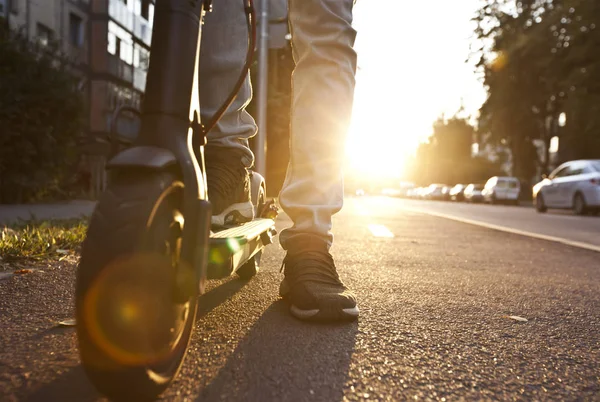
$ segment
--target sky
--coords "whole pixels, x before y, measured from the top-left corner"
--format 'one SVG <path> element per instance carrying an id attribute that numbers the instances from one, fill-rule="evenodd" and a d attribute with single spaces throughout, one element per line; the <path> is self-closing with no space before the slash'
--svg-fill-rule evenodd
<path id="1" fill-rule="evenodd" d="M 358 33 L 355 46 L 358 56 L 357 83 L 353 116 L 348 142 L 348 156 L 355 168 L 382 173 L 397 173 L 399 160 L 407 158 L 421 142 L 431 134 L 433 121 L 443 113 L 450 116 L 456 113 L 463 104 L 466 114 L 474 115 L 485 99 L 485 91 L 473 72 L 473 66 L 464 63 L 469 54 L 469 46 L 473 32 L 472 18 L 478 5 L 479 0 L 358 0 L 354 9 L 354 26 Z"/>

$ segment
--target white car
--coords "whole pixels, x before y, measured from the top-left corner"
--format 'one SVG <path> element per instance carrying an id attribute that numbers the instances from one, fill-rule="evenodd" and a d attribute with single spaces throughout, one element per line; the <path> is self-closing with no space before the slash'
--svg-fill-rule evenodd
<path id="1" fill-rule="evenodd" d="M 494 176 L 487 181 L 482 191 L 482 195 L 484 199 L 484 202 L 494 203 L 501 202 L 506 202 L 514 204 L 518 203 L 520 191 L 520 181 L 515 177 L 504 177 Z"/>
<path id="2" fill-rule="evenodd" d="M 464 198 L 466 202 L 476 203 L 479 202 L 483 201 L 482 191 L 483 189 L 483 185 L 477 184 L 469 184 L 465 189 L 464 194 Z"/>
<path id="3" fill-rule="evenodd" d="M 533 187 L 533 196 L 535 205 L 538 212 L 546 212 L 548 208 L 572 209 L 578 215 L 583 215 L 590 211 L 596 211 L 600 209 L 600 160 L 577 160 L 564 163 L 557 168 L 547 177 Z"/>
<path id="4" fill-rule="evenodd" d="M 427 187 L 424 193 L 424 197 L 427 199 L 432 200 L 441 200 L 445 198 L 444 188 L 448 187 L 442 184 L 432 184 L 428 187 Z"/>

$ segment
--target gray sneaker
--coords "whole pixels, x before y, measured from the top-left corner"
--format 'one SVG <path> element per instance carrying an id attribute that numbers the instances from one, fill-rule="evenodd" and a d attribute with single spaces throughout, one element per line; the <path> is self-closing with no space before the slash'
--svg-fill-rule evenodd
<path id="1" fill-rule="evenodd" d="M 236 151 L 227 152 L 227 148 L 211 148 L 205 155 L 205 161 L 207 176 L 208 194 L 212 207 L 211 226 L 226 226 L 239 225 L 251 221 L 254 217 L 254 208 L 250 196 L 250 179 L 248 171 L 241 162 L 241 158 Z"/>

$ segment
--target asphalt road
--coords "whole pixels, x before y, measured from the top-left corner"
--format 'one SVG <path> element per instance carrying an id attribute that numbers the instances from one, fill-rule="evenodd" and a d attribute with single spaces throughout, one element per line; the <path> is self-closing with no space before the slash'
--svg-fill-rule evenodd
<path id="1" fill-rule="evenodd" d="M 321 325 L 301 323 L 288 315 L 286 305 L 276 297 L 283 251 L 272 245 L 263 258 L 263 270 L 249 283 L 234 279 L 213 283 L 211 291 L 201 298 L 201 312 L 184 368 L 163 398 L 169 401 L 253 401 L 432 400 L 600 400 L 600 254 L 592 251 L 475 226 L 409 210 L 402 200 L 364 197 L 347 200 L 345 210 L 335 218 L 335 244 L 332 251 L 344 281 L 356 291 L 362 311 L 359 321 L 351 324 Z M 79 368 L 74 329 L 56 327 L 55 322 L 72 317 L 74 261 L 65 261 L 42 270 L 0 281 L 0 401 L 101 401 Z M 527 318 L 527 323 L 510 319 L 511 315 Z M 279 226 L 290 223 L 281 218 Z"/>
<path id="2" fill-rule="evenodd" d="M 572 211 L 562 210 L 550 210 L 546 213 L 538 213 L 532 208 L 517 206 L 495 205 L 429 201 L 419 201 L 403 199 L 393 203 L 396 208 L 400 208 L 424 212 L 438 216 L 450 217 L 455 219 L 478 222 L 485 225 L 497 226 L 518 231 L 526 232 L 536 235 L 552 237 L 568 241 L 587 244 L 600 249 L 600 215 L 594 216 L 575 216 Z"/>

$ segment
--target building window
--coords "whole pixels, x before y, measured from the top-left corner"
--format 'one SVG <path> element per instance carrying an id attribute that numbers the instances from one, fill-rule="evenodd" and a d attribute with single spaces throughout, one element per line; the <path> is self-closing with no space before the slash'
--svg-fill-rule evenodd
<path id="1" fill-rule="evenodd" d="M 70 13 L 69 18 L 69 37 L 71 45 L 78 47 L 82 47 L 84 43 L 84 29 L 83 22 L 82 18 L 77 15 L 73 13 Z"/>
<path id="2" fill-rule="evenodd" d="M 0 16 L 4 16 L 6 12 L 5 8 L 5 0 L 0 0 Z"/>
<path id="3" fill-rule="evenodd" d="M 54 32 L 48 27 L 40 23 L 37 23 L 36 28 L 36 35 L 38 40 L 42 45 L 46 46 L 53 40 Z"/>
<path id="4" fill-rule="evenodd" d="M 142 0 L 141 3 L 141 16 L 147 20 L 149 20 L 150 10 L 150 0 Z"/>
<path id="5" fill-rule="evenodd" d="M 108 34 L 108 43 L 107 50 L 110 54 L 115 55 L 117 54 L 116 49 L 116 44 L 117 38 L 115 34 L 110 32 Z"/>
<path id="6" fill-rule="evenodd" d="M 134 67 L 139 68 L 143 70 L 148 70 L 150 53 L 147 49 L 139 45 L 135 45 L 134 52 L 134 58 L 133 63 Z"/>
<path id="7" fill-rule="evenodd" d="M 108 32 L 108 42 L 107 51 L 111 54 L 118 56 L 123 61 L 130 65 L 133 64 L 133 38 L 131 34 L 112 21 L 109 21 Z"/>
<path id="8" fill-rule="evenodd" d="M 116 41 L 115 54 L 119 56 L 120 57 L 122 49 L 121 43 L 122 43 L 120 38 L 116 38 Z"/>
<path id="9" fill-rule="evenodd" d="M 8 2 L 10 11 L 13 14 L 18 14 L 19 8 L 18 6 L 19 0 L 12 0 Z"/>

